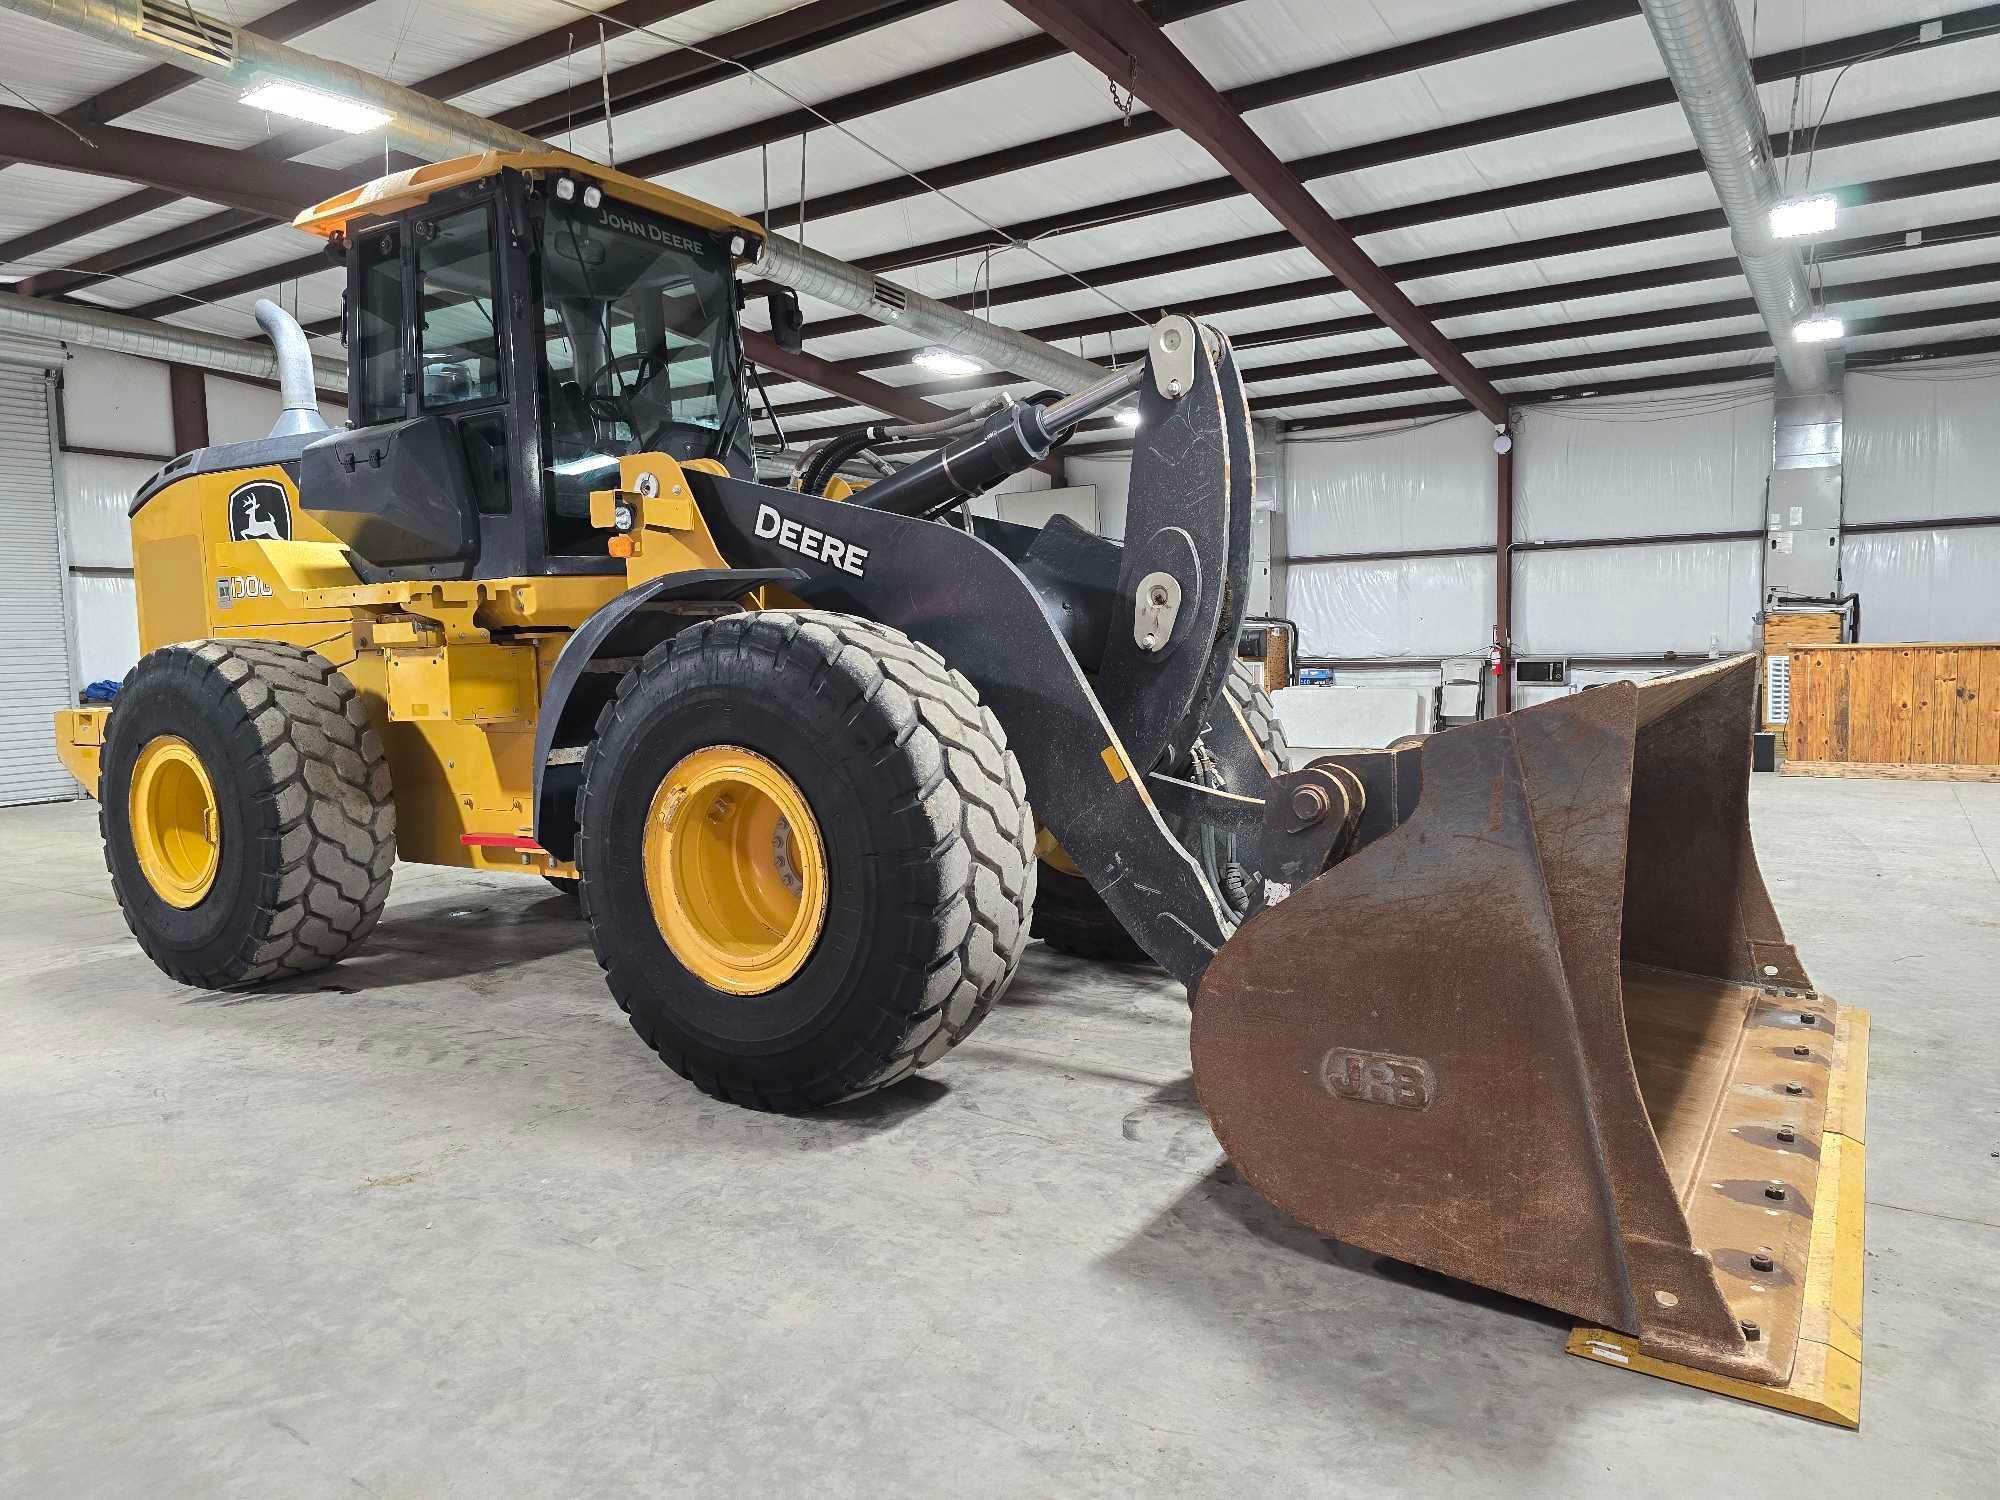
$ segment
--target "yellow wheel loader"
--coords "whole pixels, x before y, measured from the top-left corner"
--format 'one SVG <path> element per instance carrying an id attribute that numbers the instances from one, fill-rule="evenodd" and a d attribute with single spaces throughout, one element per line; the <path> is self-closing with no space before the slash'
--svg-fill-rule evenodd
<path id="1" fill-rule="evenodd" d="M 610 991 L 665 1063 L 709 1093 L 761 1109 L 808 1109 L 884 1087 L 935 1061 L 982 1021 L 1013 976 L 1032 924 L 1071 950 L 1150 958 L 1189 988 L 1197 1090 L 1229 1155 L 1269 1198 L 1328 1235 L 1577 1314 L 1581 1353 L 1838 1417 L 1857 1379 L 1861 1017 L 1817 994 L 1779 928 L 1749 845 L 1746 808 L 1755 664 L 1729 661 L 1643 685 L 1615 684 L 1414 743 L 1289 766 L 1266 701 L 1231 675 L 1247 577 L 1254 461 L 1244 389 L 1226 336 L 1178 316 L 1161 321 L 1140 357 L 1087 391 L 973 410 L 926 455 L 859 485 L 842 470 L 900 431 L 872 427 L 813 449 L 787 489 L 755 481 L 734 273 L 757 250 L 757 225 L 559 152 L 466 157 L 385 178 L 301 214 L 347 270 L 348 424 L 324 428 L 299 327 L 267 302 L 258 317 L 278 350 L 286 413 L 268 438 L 179 456 L 135 496 L 131 519 L 143 656 L 112 707 L 67 710 L 57 725 L 65 760 L 96 797 L 112 882 L 138 942 L 176 980 L 221 989 L 303 974 L 353 952 L 380 917 L 396 859 L 544 877 L 575 890 Z M 1042 459 L 1089 416 L 1132 401 L 1139 410 L 1125 541 L 969 517 L 968 499 Z"/>

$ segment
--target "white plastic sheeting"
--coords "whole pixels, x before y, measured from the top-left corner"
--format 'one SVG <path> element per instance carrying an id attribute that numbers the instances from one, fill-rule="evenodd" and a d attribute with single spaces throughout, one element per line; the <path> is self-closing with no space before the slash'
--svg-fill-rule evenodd
<path id="1" fill-rule="evenodd" d="M 1338 441 L 1304 441 L 1289 443 L 1286 454 L 1288 543 L 1293 557 L 1493 544 L 1498 471 L 1491 426 L 1475 416 L 1438 424 L 1401 428 Z"/>
<path id="2" fill-rule="evenodd" d="M 1760 590 L 1761 540 L 1720 543 L 1652 544 L 1634 546 L 1515 552 L 1514 641 L 1517 651 L 1533 655 L 1652 656 L 1670 652 L 1699 655 L 1745 650 L 1751 646 Z"/>
<path id="3" fill-rule="evenodd" d="M 269 434 L 281 410 L 279 391 L 211 374 L 206 378 L 206 402 L 210 444 L 221 445 L 259 439 Z M 339 426 L 347 420 L 344 409 L 322 404 L 320 413 L 330 426 Z"/>
<path id="4" fill-rule="evenodd" d="M 1960 365 L 1890 373 L 1853 372 L 1845 382 L 1843 508 L 1847 523 L 1939 519 L 2000 513 L 2000 368 Z M 2000 596 L 2000 575 L 1986 574 L 1984 593 Z M 1899 574 L 1892 566 L 1878 575 L 1885 582 Z M 1864 617 L 1876 602 L 1864 598 Z"/>
<path id="5" fill-rule="evenodd" d="M 1773 446 L 1773 403 L 1768 391 L 1723 391 L 1693 399 L 1565 404 L 1561 410 L 1527 409 L 1520 419 L 1516 464 L 1515 537 L 1519 542 L 1759 529 Z"/>
<path id="6" fill-rule="evenodd" d="M 1955 642 L 2000 640 L 2000 526 L 1932 529 L 1847 535 L 1843 540 L 1843 583 L 1847 590 L 1861 594 L 1863 641 Z"/>
<path id="7" fill-rule="evenodd" d="M 1495 572 L 1491 556 L 1473 556 L 1291 566 L 1286 611 L 1300 626 L 1301 654 L 1308 657 L 1397 659 L 1480 653 L 1492 642 Z"/>
<path id="8" fill-rule="evenodd" d="M 168 367 L 156 362 L 80 346 L 73 348 L 63 371 L 63 439 L 66 447 L 106 449 L 123 453 L 158 455 L 162 460 L 174 456 Z"/>
<path id="9" fill-rule="evenodd" d="M 1095 488 L 1099 533 L 1113 539 L 1123 539 L 1129 492 L 1131 464 L 1129 455 L 1118 454 L 1101 457 L 1070 457 L 1065 462 L 1066 474 L 1072 484 L 1088 484 Z"/>
<path id="10" fill-rule="evenodd" d="M 70 566 L 80 568 L 132 568 L 129 516 L 130 503 L 140 487 L 161 466 L 152 460 L 112 458 L 93 454 L 65 453 L 61 460 L 57 482 L 64 506 Z"/>
<path id="11" fill-rule="evenodd" d="M 105 679 L 120 680 L 138 660 L 139 647 L 135 584 L 131 577 L 120 575 L 72 574 L 71 591 L 77 646 L 79 684 Z"/>

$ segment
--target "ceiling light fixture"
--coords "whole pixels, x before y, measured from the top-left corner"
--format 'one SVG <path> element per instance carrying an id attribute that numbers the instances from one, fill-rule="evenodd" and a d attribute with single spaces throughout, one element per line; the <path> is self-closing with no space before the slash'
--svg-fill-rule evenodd
<path id="1" fill-rule="evenodd" d="M 259 85 L 241 97 L 241 104 L 351 134 L 367 133 L 386 125 L 393 117 L 390 113 L 356 100 L 294 83 L 270 81 Z"/>
<path id="2" fill-rule="evenodd" d="M 967 376 L 980 373 L 983 367 L 980 363 L 952 350 L 937 346 L 930 346 L 913 356 L 912 363 L 920 367 L 945 376 Z"/>
<path id="3" fill-rule="evenodd" d="M 1800 343 L 1819 343 L 1839 340 L 1844 337 L 1844 324 L 1841 318 L 1821 313 L 1794 324 L 1793 338 Z"/>
<path id="4" fill-rule="evenodd" d="M 1770 214 L 1770 229 L 1774 237 L 1785 239 L 1812 237 L 1830 232 L 1835 226 L 1838 204 L 1833 195 L 1818 195 L 1810 197 L 1783 201 L 1773 207 Z"/>

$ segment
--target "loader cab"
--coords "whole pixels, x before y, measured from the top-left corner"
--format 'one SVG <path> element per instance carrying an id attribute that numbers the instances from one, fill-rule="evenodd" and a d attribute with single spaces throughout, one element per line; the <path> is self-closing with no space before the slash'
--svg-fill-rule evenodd
<path id="1" fill-rule="evenodd" d="M 437 192 L 400 211 L 356 219 L 345 227 L 350 428 L 311 445 L 300 467 L 301 502 L 346 542 L 370 578 L 535 576 L 618 570 L 588 519 L 590 491 L 616 486 L 621 455 L 659 450 L 681 461 L 712 458 L 740 477 L 754 476 L 742 376 L 732 236 L 618 200 L 572 172 L 527 173 L 511 167 Z"/>

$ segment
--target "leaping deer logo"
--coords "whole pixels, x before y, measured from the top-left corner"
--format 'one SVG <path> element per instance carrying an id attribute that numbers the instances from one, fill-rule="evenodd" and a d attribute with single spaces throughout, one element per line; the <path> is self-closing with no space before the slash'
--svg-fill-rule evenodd
<path id="1" fill-rule="evenodd" d="M 257 480 L 238 487 L 229 497 L 230 537 L 233 541 L 252 540 L 286 541 L 290 539 L 290 505 L 285 489 L 275 481 Z"/>

